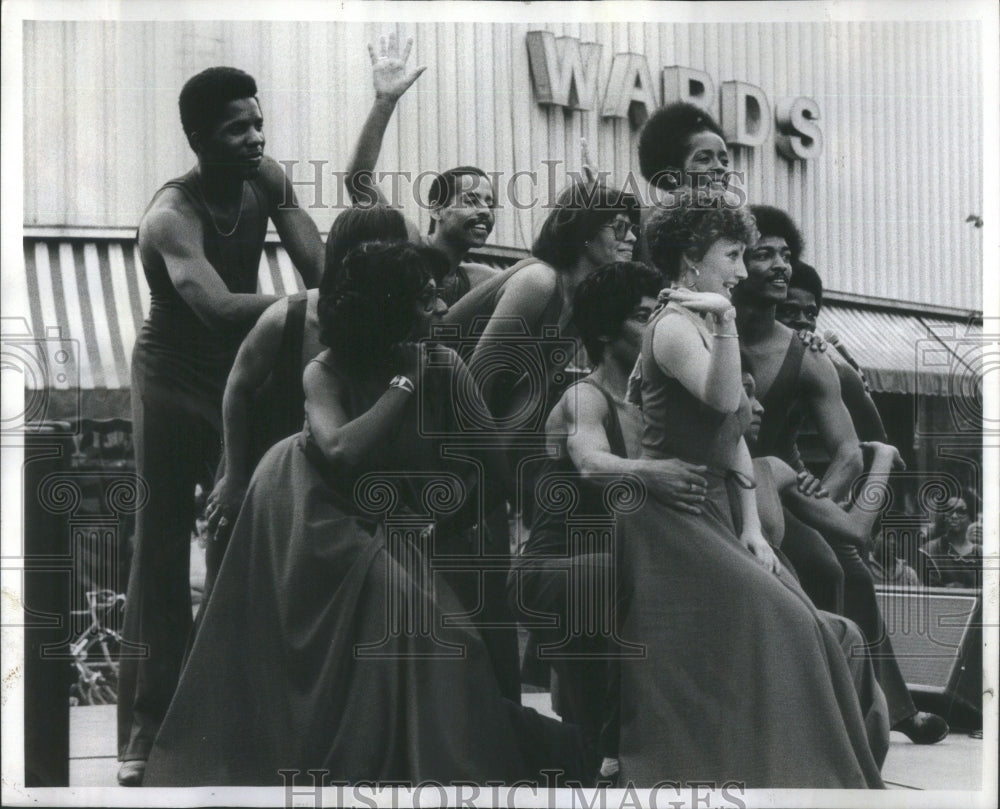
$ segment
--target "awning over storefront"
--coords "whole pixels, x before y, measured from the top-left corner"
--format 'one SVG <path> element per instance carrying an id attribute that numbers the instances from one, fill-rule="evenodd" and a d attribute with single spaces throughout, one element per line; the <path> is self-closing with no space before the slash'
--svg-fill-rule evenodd
<path id="1" fill-rule="evenodd" d="M 981 371 L 982 326 L 968 321 L 950 320 L 830 302 L 822 307 L 818 321 L 817 333 L 834 332 L 864 372 L 870 388 L 875 392 L 948 396 L 966 393 L 970 384 L 977 384 Z"/>
<path id="2" fill-rule="evenodd" d="M 36 418 L 71 419 L 81 415 L 92 418 L 129 417 L 130 362 L 133 345 L 149 309 L 149 292 L 134 239 L 52 238 L 25 237 L 24 253 L 29 311 L 25 312 L 29 334 L 40 340 L 41 350 L 36 350 L 35 364 L 24 376 L 28 392 L 48 391 L 44 398 L 30 392 L 28 398 L 45 406 Z M 268 243 L 260 262 L 258 290 L 265 294 L 286 295 L 303 289 L 302 282 L 286 252 L 277 243 Z M 21 346 L 30 353 L 31 347 L 26 340 Z"/>
<path id="3" fill-rule="evenodd" d="M 36 343 L 34 364 L 24 372 L 30 420 L 53 419 L 130 417 L 129 395 L 131 351 L 149 307 L 149 295 L 134 239 L 54 236 L 25 236 L 24 252 L 29 310 L 24 313 L 24 351 L 30 353 Z M 832 301 L 825 304 L 819 318 L 819 332 L 834 331 L 865 371 L 871 388 L 876 392 L 939 395 L 966 395 L 981 375 L 982 327 L 956 319 L 936 318 Z M 265 294 L 287 295 L 304 288 L 285 250 L 270 240 L 261 259 L 258 288 Z M 475 258 L 497 266 L 511 264 L 519 255 L 498 249 Z"/>

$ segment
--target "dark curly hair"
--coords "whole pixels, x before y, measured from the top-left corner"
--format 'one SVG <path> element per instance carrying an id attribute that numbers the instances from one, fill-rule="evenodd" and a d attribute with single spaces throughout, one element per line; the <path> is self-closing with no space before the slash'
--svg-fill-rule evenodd
<path id="1" fill-rule="evenodd" d="M 602 361 L 605 344 L 600 338 L 616 338 L 621 332 L 624 322 L 645 296 L 656 298 L 662 286 L 661 274 L 646 265 L 638 262 L 615 262 L 603 266 L 579 283 L 574 295 L 572 321 L 578 330 L 589 358 L 596 365 Z"/>
<path id="2" fill-rule="evenodd" d="M 687 102 L 676 102 L 656 110 L 649 118 L 639 134 L 638 153 L 641 174 L 647 180 L 666 190 L 677 186 L 676 182 L 669 172 L 679 172 L 688 156 L 690 138 L 699 132 L 710 131 L 725 139 L 721 127 L 706 110 Z"/>
<path id="3" fill-rule="evenodd" d="M 247 98 L 256 98 L 258 90 L 254 78 L 243 71 L 232 67 L 219 66 L 206 69 L 192 77 L 184 84 L 179 97 L 179 110 L 183 129 L 189 138 L 194 131 L 204 133 L 220 120 L 226 105 L 232 101 Z"/>
<path id="4" fill-rule="evenodd" d="M 792 259 L 792 271 L 789 283 L 789 288 L 798 288 L 810 293 L 815 297 L 817 311 L 822 307 L 823 289 L 822 280 L 814 267 L 798 259 Z"/>
<path id="5" fill-rule="evenodd" d="M 489 181 L 490 179 L 482 169 L 474 166 L 461 166 L 451 168 L 435 176 L 428 191 L 428 203 L 431 209 L 438 209 L 451 203 L 459 189 L 460 178 L 469 176 L 474 177 L 480 177 Z M 436 221 L 432 216 L 429 227 L 429 233 L 434 233 L 436 226 Z"/>
<path id="6" fill-rule="evenodd" d="M 793 262 L 799 259 L 804 247 L 803 237 L 791 217 L 784 211 L 775 207 L 766 205 L 751 205 L 750 210 L 756 220 L 759 238 L 774 237 L 784 238 L 789 248 Z"/>
<path id="7" fill-rule="evenodd" d="M 334 287 L 320 290 L 318 309 L 321 342 L 329 347 L 339 365 L 349 371 L 359 371 L 366 367 L 382 365 L 389 359 L 390 348 L 411 336 L 416 320 L 415 307 L 421 293 L 432 279 L 440 254 L 434 248 L 402 242 L 367 242 L 349 251 L 342 262 L 341 271 Z"/>
<path id="8" fill-rule="evenodd" d="M 646 235 L 651 259 L 669 281 L 677 281 L 681 275 L 683 254 L 696 261 L 703 258 L 708 249 L 720 238 L 726 237 L 750 246 L 759 240 L 754 218 L 746 208 L 699 206 L 690 195 L 680 195 L 670 207 L 655 209 L 646 224 Z"/>
<path id="9" fill-rule="evenodd" d="M 344 209 L 333 222 L 328 235 L 325 247 L 324 273 L 320 285 L 321 294 L 326 286 L 330 292 L 335 288 L 341 265 L 346 254 L 353 248 L 366 241 L 406 241 L 408 237 L 405 218 L 399 210 L 383 205 L 373 206 L 354 206 Z"/>
<path id="10" fill-rule="evenodd" d="M 624 214 L 637 226 L 640 220 L 639 204 L 633 194 L 607 186 L 577 181 L 562 191 L 557 198 L 555 205 L 544 222 L 532 247 L 532 255 L 559 270 L 567 269 L 575 263 L 583 251 L 585 242 L 594 237 L 601 227 L 612 221 L 619 214 Z"/>

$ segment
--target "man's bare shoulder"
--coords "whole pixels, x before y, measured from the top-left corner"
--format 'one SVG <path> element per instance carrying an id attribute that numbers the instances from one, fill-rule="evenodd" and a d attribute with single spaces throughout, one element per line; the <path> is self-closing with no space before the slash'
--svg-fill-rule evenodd
<path id="1" fill-rule="evenodd" d="M 264 155 L 260 164 L 257 177 L 258 181 L 264 188 L 271 199 L 276 200 L 279 204 L 283 201 L 288 182 L 288 178 L 282 165 L 269 156 Z"/>
<path id="2" fill-rule="evenodd" d="M 471 285 L 475 286 L 501 274 L 500 270 L 478 262 L 462 262 L 461 265 L 468 277 Z"/>
<path id="3" fill-rule="evenodd" d="M 150 205 L 140 222 L 138 230 L 138 242 L 143 249 L 154 249 L 189 241 L 201 235 L 202 229 L 201 219 L 186 195 L 178 189 L 168 187 L 160 192 Z"/>

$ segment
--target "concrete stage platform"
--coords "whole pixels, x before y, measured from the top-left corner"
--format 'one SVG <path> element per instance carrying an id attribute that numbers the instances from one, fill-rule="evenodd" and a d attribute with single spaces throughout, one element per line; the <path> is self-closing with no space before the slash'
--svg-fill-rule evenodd
<path id="1" fill-rule="evenodd" d="M 979 791 L 982 787 L 983 741 L 957 732 L 937 745 L 927 746 L 914 745 L 902 734 L 893 731 L 890 749 L 882 775 L 891 789 Z M 70 787 L 117 787 L 116 778 L 118 764 L 115 758 L 116 709 L 114 705 L 102 706 L 78 706 L 70 708 Z M 548 692 L 523 694 L 523 703 L 551 716 Z"/>

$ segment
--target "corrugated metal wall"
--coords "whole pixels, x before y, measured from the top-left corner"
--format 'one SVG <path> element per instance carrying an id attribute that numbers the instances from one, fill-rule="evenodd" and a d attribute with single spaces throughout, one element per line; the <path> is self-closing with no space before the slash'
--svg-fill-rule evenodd
<path id="1" fill-rule="evenodd" d="M 588 137 L 596 162 L 619 182 L 636 167 L 635 134 L 626 121 L 601 119 L 596 111 L 571 113 L 539 106 L 532 95 L 525 34 L 540 28 L 602 44 L 599 93 L 601 99 L 615 52 L 645 53 L 659 94 L 659 68 L 676 64 L 706 70 L 717 83 L 736 78 L 762 87 L 774 107 L 781 98 L 806 95 L 819 102 L 825 149 L 819 160 L 791 163 L 776 153 L 772 138 L 760 148 L 735 150 L 735 168 L 746 172 L 751 201 L 778 204 L 796 214 L 807 239 L 807 254 L 833 290 L 976 309 L 982 308 L 982 232 L 964 220 L 982 212 L 982 91 L 980 33 L 976 23 L 851 23 L 524 25 L 448 23 L 397 26 L 398 33 L 416 38 L 412 61 L 429 67 L 401 104 L 387 134 L 379 169 L 418 172 L 469 162 L 510 177 L 517 171 L 539 171 L 539 197 L 548 198 L 546 160 L 560 160 L 571 170 L 579 169 L 579 137 Z M 327 160 L 322 206 L 311 211 L 324 232 L 334 217 L 338 191 L 331 172 L 343 169 L 372 98 L 366 42 L 387 30 L 384 25 L 352 23 L 199 23 L 29 22 L 25 28 L 25 224 L 133 227 L 159 183 L 186 170 L 194 161 L 179 127 L 176 98 L 184 79 L 211 64 L 234 64 L 257 76 L 270 152 L 276 159 L 300 161 L 296 180 L 312 179 L 310 160 Z M 508 208 L 500 212 L 492 243 L 527 248 L 545 212 Z M 403 190 L 406 210 L 426 227 L 427 217 Z M 304 203 L 315 202 L 311 188 L 299 189 Z"/>

